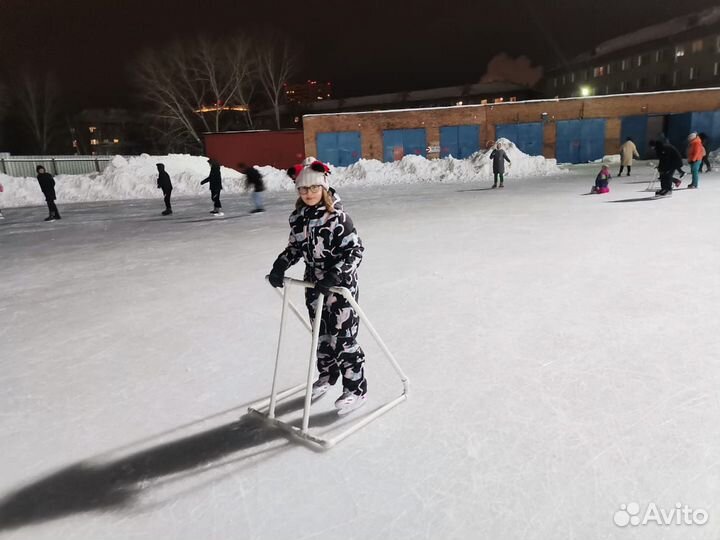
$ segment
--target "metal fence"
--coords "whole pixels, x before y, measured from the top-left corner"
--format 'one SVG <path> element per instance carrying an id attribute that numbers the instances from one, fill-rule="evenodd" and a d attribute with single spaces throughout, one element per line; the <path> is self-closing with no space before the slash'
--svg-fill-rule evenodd
<path id="1" fill-rule="evenodd" d="M 10 157 L 0 157 L 0 173 L 16 177 L 33 177 L 37 175 L 36 166 L 41 165 L 49 172 L 54 175 L 68 174 L 72 175 L 96 173 L 103 172 L 115 156 L 12 156 Z"/>

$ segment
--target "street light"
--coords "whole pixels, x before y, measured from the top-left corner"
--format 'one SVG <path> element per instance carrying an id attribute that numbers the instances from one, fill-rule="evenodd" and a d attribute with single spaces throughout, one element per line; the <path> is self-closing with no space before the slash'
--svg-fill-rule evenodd
<path id="1" fill-rule="evenodd" d="M 582 86 L 580 89 L 580 93 L 582 97 L 585 97 L 590 96 L 591 92 L 591 88 L 588 86 Z"/>

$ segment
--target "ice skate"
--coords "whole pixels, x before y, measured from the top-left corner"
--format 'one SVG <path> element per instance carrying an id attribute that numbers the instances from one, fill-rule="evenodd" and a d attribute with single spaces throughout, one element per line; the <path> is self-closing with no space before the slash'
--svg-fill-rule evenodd
<path id="1" fill-rule="evenodd" d="M 332 385 L 329 377 L 321 377 L 313 383 L 312 388 L 312 392 L 311 399 L 314 401 L 320 398 L 325 395 Z"/>
<path id="2" fill-rule="evenodd" d="M 504 188 L 504 184 L 501 182 L 498 187 L 500 188 Z"/>
<path id="3" fill-rule="evenodd" d="M 253 214 L 257 213 L 261 213 L 265 211 L 263 208 L 257 208 L 253 210 L 249 213 Z"/>
<path id="4" fill-rule="evenodd" d="M 51 222 L 55 221 L 55 217 L 51 215 L 44 219 L 45 222 Z"/>
<path id="5" fill-rule="evenodd" d="M 4 219 L 4 217 L 1 211 L 0 213 L 0 219 Z"/>
<path id="6" fill-rule="evenodd" d="M 495 182 L 492 186 L 492 190 L 493 189 L 497 188 L 497 184 Z"/>
<path id="7" fill-rule="evenodd" d="M 162 212 L 161 215 L 165 216 L 168 215 L 172 215 L 172 210 L 169 210 L 169 209 Z"/>
<path id="8" fill-rule="evenodd" d="M 697 189 L 697 186 L 693 184 L 689 184 L 687 187 L 687 189 Z"/>
<path id="9" fill-rule="evenodd" d="M 367 401 L 366 395 L 360 395 L 350 392 L 344 392 L 335 402 L 335 406 L 338 411 L 338 415 L 345 415 L 363 406 Z"/>

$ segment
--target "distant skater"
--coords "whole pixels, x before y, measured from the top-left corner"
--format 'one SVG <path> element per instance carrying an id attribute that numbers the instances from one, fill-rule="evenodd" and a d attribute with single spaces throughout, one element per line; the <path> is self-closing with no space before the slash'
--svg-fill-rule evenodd
<path id="1" fill-rule="evenodd" d="M 640 157 L 636 147 L 631 137 L 627 137 L 626 141 L 620 148 L 621 165 L 619 170 L 618 177 L 622 176 L 623 170 L 627 166 L 627 176 L 630 176 L 631 170 L 633 163 L 633 158 L 638 158 Z"/>
<path id="2" fill-rule="evenodd" d="M 511 162 L 502 146 L 500 142 L 498 142 L 495 147 L 490 156 L 490 158 L 493 162 L 493 170 L 494 182 L 492 188 L 503 188 L 504 186 L 505 161 L 511 164 Z M 499 180 L 499 187 L 498 184 L 498 178 Z"/>
<path id="3" fill-rule="evenodd" d="M 38 181 L 43 194 L 45 197 L 49 212 L 49 216 L 43 220 L 49 222 L 62 219 L 55 203 L 56 198 L 55 187 L 55 182 L 53 176 L 45 171 L 45 169 L 41 164 L 36 167 Z"/>
<path id="4" fill-rule="evenodd" d="M 163 191 L 165 208 L 161 215 L 172 215 L 171 200 L 171 195 L 173 187 L 169 174 L 165 170 L 165 165 L 159 162 L 156 166 L 159 174 L 157 182 L 157 187 Z"/>
<path id="5" fill-rule="evenodd" d="M 213 209 L 210 213 L 216 216 L 223 216 L 222 207 L 220 196 L 221 190 L 223 189 L 222 184 L 220 165 L 217 161 L 209 158 L 208 162 L 210 165 L 210 175 L 200 183 L 202 185 L 209 182 L 209 185 L 211 194 L 211 198 L 213 202 Z"/>
<path id="6" fill-rule="evenodd" d="M 246 176 L 246 187 L 253 190 L 251 194 L 255 208 L 250 213 L 259 213 L 264 211 L 262 192 L 266 189 L 262 178 L 262 174 L 253 166 L 249 166 L 240 162 L 239 167 L 240 171 Z"/>

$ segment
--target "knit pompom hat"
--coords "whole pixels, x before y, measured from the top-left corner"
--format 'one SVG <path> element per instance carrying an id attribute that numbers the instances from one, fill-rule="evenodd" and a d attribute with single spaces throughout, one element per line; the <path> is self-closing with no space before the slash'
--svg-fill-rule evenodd
<path id="1" fill-rule="evenodd" d="M 298 175 L 295 182 L 296 188 L 305 187 L 309 187 L 315 185 L 319 185 L 328 191 L 329 185 L 327 178 L 329 171 L 326 165 L 319 161 L 316 161 L 303 169 Z"/>

